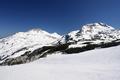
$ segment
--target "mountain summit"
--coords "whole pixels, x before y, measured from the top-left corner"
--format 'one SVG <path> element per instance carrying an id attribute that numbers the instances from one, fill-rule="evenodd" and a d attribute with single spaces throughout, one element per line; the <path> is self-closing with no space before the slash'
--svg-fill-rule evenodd
<path id="1" fill-rule="evenodd" d="M 92 39 L 97 40 L 112 40 L 119 39 L 120 37 L 120 31 L 115 29 L 112 27 L 106 24 L 102 23 L 90 23 L 92 24 L 87 24 L 83 26 L 80 30 L 73 31 L 68 34 L 72 39 L 77 41 L 80 40 L 94 40 Z"/>
<path id="2" fill-rule="evenodd" d="M 51 43 L 53 43 L 61 37 L 61 36 L 56 33 L 57 34 L 53 33 L 49 33 L 41 29 L 34 29 L 30 30 L 26 32 L 19 32 L 11 36 L 1 39 L 0 40 L 0 60 L 4 60 L 8 58 L 20 56 L 21 55 L 28 51 L 34 51 L 35 49 L 48 45 L 46 46 L 51 45 L 53 44 Z"/>
<path id="3" fill-rule="evenodd" d="M 63 53 L 69 54 L 70 53 L 76 53 L 89 50 L 94 49 L 98 47 L 104 48 L 107 47 L 115 46 L 120 44 L 120 30 L 117 30 L 110 26 L 106 24 L 102 23 L 90 23 L 92 24 L 87 24 L 82 27 L 79 30 L 73 31 L 67 34 L 68 35 L 60 36 L 59 34 L 55 33 L 48 33 L 48 32 L 41 29 L 33 29 L 26 32 L 19 32 L 11 36 L 9 36 L 5 38 L 0 39 L 0 63 L 3 65 L 7 65 L 20 64 L 33 61 L 34 60 L 38 59 L 45 56 L 49 54 L 52 54 L 58 51 L 62 52 Z"/>

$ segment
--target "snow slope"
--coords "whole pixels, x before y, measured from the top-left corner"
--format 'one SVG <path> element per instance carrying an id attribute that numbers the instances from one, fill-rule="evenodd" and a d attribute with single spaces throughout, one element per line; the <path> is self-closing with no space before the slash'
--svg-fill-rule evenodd
<path id="1" fill-rule="evenodd" d="M 15 57 L 19 56 L 23 54 L 27 51 L 32 51 L 38 48 L 42 47 L 46 45 L 49 46 L 49 45 L 53 45 L 53 43 L 61 37 L 61 36 L 56 33 L 49 33 L 43 30 L 39 29 L 32 29 L 32 30 L 25 32 L 19 32 L 11 36 L 1 39 L 0 40 L 0 57 L 1 61 L 3 58 L 3 60 L 11 57 Z"/>
<path id="2" fill-rule="evenodd" d="M 116 40 L 116 39 L 120 39 L 120 30 L 115 29 L 112 27 L 106 24 L 102 23 L 90 23 L 92 24 L 87 24 L 83 26 L 82 27 L 80 30 L 73 31 L 68 34 L 70 37 L 71 38 L 76 41 L 82 40 L 86 41 L 84 40 L 90 40 L 88 41 L 93 40 L 103 40 L 107 41 L 105 40 L 109 41 Z"/>
<path id="3" fill-rule="evenodd" d="M 18 65 L 12 66 L 0 66 L 0 80 L 119 80 L 120 78 L 120 46 L 116 46 L 116 47 L 107 48 L 103 49 L 97 49 L 80 53 L 78 54 L 62 55 L 58 52 L 59 54 L 50 55 L 46 58 L 42 58 L 36 61 L 30 63 Z"/>
<path id="4" fill-rule="evenodd" d="M 106 24 L 102 23 L 90 23 L 92 24 L 87 24 L 83 26 L 82 26 L 80 30 L 76 30 L 69 33 L 68 34 L 69 37 L 68 42 L 72 42 L 75 44 L 70 45 L 69 48 L 80 47 L 85 46 L 87 45 L 83 43 L 86 43 L 95 44 L 108 43 L 113 41 L 117 41 L 118 40 L 119 42 L 120 38 L 120 30 L 114 28 Z"/>

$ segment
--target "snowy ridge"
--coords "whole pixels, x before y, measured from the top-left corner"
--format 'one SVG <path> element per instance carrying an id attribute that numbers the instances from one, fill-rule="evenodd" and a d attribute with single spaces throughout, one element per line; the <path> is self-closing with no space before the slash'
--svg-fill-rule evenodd
<path id="1" fill-rule="evenodd" d="M 19 32 L 13 35 L 6 38 L 0 39 L 0 58 L 3 59 L 7 57 L 15 57 L 19 56 L 23 54 L 27 51 L 32 51 L 38 48 L 42 47 L 46 45 L 48 46 L 49 45 L 53 45 L 50 43 L 52 43 L 61 37 L 61 36 L 56 33 L 51 34 L 43 30 L 39 29 L 31 29 L 33 30 L 29 30 L 28 32 Z"/>
<path id="2" fill-rule="evenodd" d="M 115 29 L 112 27 L 106 24 L 102 23 L 90 23 L 92 24 L 87 24 L 82 27 L 81 29 L 74 31 L 71 32 L 66 35 L 62 36 L 56 33 L 49 33 L 41 29 L 33 29 L 26 32 L 19 32 L 11 36 L 4 38 L 0 39 L 0 63 L 2 63 L 6 65 L 22 64 L 23 63 L 30 62 L 34 60 L 38 59 L 45 56 L 49 54 L 55 53 L 57 51 L 68 54 L 75 53 L 77 53 L 85 51 L 90 50 L 101 47 L 102 48 L 110 47 L 120 45 L 120 30 Z"/>
<path id="3" fill-rule="evenodd" d="M 109 42 L 116 40 L 119 40 L 120 38 L 120 30 L 117 30 L 110 26 L 106 24 L 102 23 L 93 23 L 85 25 L 79 30 L 73 31 L 68 34 L 69 35 L 69 39 L 68 42 L 72 42 L 76 41 L 78 44 L 76 45 L 82 45 L 78 43 L 91 42 L 92 42 L 96 44 L 103 42 L 106 42 L 104 43 Z"/>
<path id="4" fill-rule="evenodd" d="M 106 37 L 103 35 L 111 34 L 113 30 L 116 30 L 114 28 L 105 24 L 101 23 L 95 23 L 91 24 L 88 24 L 82 27 L 82 30 L 81 34 L 82 34 L 84 38 L 89 39 L 91 39 L 92 36 L 94 39 L 94 36 L 99 34 L 103 40 L 104 38 L 102 37 Z M 102 35 L 101 36 L 101 34 L 102 34 Z"/>

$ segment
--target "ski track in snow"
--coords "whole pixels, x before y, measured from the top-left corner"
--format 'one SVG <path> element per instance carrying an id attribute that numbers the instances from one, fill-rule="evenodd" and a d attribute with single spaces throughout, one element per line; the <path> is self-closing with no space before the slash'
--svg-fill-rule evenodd
<path id="1" fill-rule="evenodd" d="M 102 49 L 97 49 L 80 53 L 78 54 L 72 54 L 64 55 L 66 54 L 61 55 L 59 52 L 59 54 L 55 54 L 47 56 L 47 58 L 42 58 L 36 61 L 30 63 L 18 65 L 12 66 L 1 66 L 0 69 L 0 80 L 119 80 L 120 78 L 120 63 L 119 65 L 120 59 L 120 46 L 116 46 L 118 47 L 114 47 Z"/>

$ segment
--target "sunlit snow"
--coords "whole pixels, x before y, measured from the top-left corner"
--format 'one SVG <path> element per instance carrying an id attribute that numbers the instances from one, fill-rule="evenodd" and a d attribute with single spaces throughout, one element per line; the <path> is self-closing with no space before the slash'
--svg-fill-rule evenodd
<path id="1" fill-rule="evenodd" d="M 75 54 L 65 55 L 61 54 L 58 52 L 60 54 L 56 54 L 50 55 L 46 58 L 42 58 L 36 61 L 30 63 L 18 65 L 12 66 L 1 66 L 0 69 L 0 80 L 119 80 L 120 78 L 120 46 L 116 46 L 118 47 L 114 47 L 102 49 L 97 49 L 80 53 L 79 54 Z"/>

